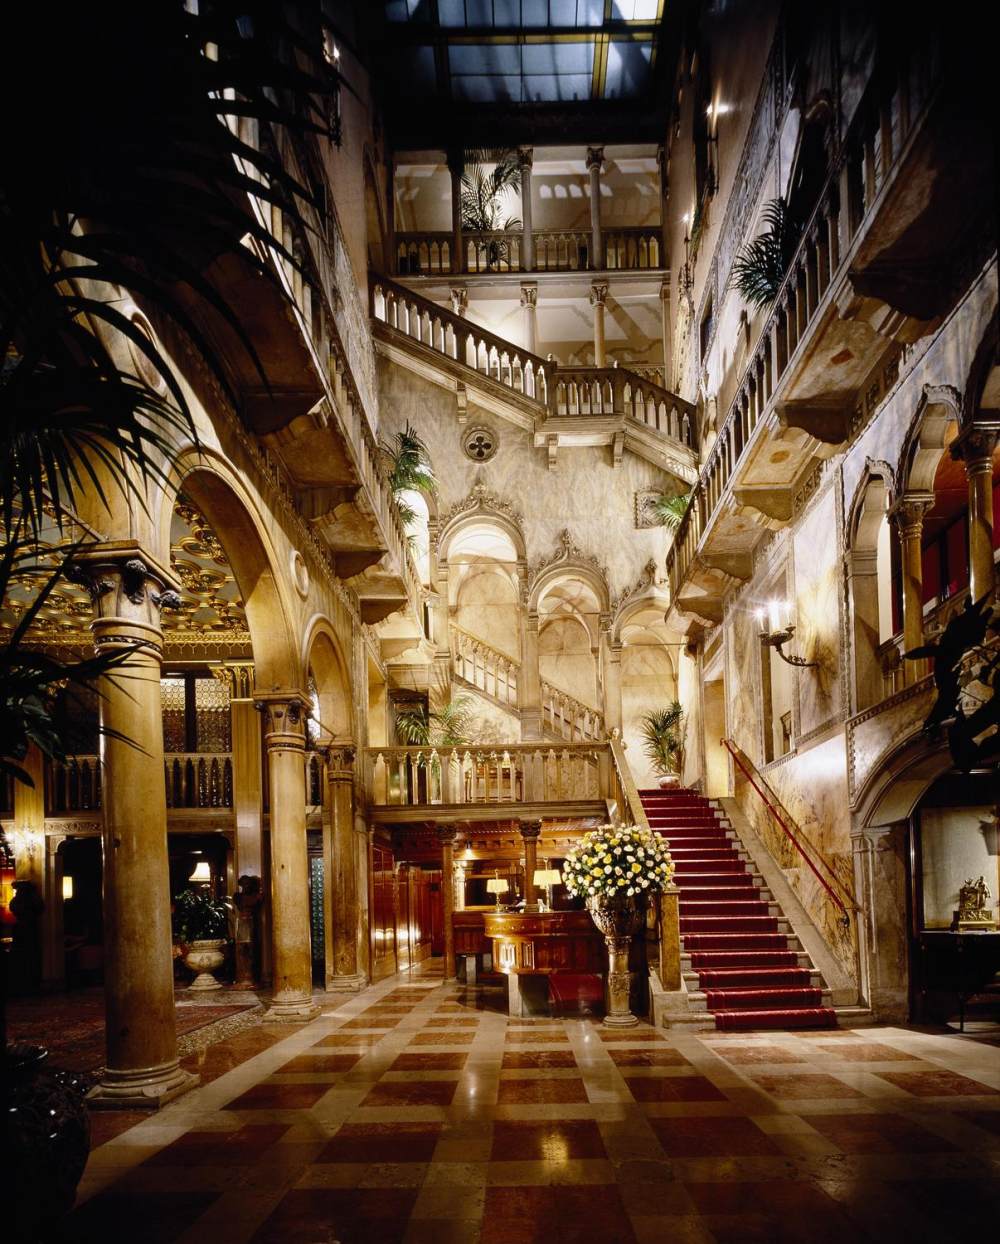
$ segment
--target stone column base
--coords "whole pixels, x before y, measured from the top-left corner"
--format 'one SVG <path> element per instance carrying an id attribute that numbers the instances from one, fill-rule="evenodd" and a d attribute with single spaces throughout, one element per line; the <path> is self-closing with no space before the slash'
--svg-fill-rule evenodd
<path id="1" fill-rule="evenodd" d="M 357 993 L 368 985 L 367 977 L 362 973 L 337 974 L 329 978 L 326 983 L 327 992 Z"/>
<path id="2" fill-rule="evenodd" d="M 99 1082 L 87 1094 L 87 1104 L 92 1109 L 157 1109 L 199 1084 L 201 1077 L 183 1070 L 175 1060 L 160 1066 L 130 1070 L 105 1069 Z"/>
<path id="3" fill-rule="evenodd" d="M 320 1015 L 321 1009 L 313 1000 L 311 996 L 296 994 L 284 997 L 277 993 L 273 998 L 270 1006 L 262 1018 L 262 1023 L 286 1023 L 291 1024 L 308 1022 Z"/>

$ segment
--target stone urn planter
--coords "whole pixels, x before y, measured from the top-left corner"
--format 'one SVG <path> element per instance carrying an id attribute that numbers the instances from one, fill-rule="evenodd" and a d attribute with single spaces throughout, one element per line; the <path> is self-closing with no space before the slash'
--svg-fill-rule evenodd
<path id="1" fill-rule="evenodd" d="M 672 789 L 678 787 L 680 782 L 679 774 L 675 773 L 668 773 L 660 776 L 658 780 L 658 785 L 660 789 Z"/>
<path id="2" fill-rule="evenodd" d="M 2 1073 L 5 1092 L 5 1136 L 4 1179 L 11 1193 L 4 1211 L 3 1239 L 11 1244 L 33 1244 L 49 1235 L 74 1205 L 77 1187 L 86 1164 L 90 1147 L 90 1121 L 83 1097 L 90 1083 L 80 1073 L 52 1071 L 45 1069 L 46 1049 L 17 1042 L 8 1046 Z"/>
<path id="3" fill-rule="evenodd" d="M 604 937 L 609 956 L 608 1003 L 604 1024 L 610 1027 L 630 1027 L 638 1024 L 638 1018 L 630 1011 L 630 989 L 632 974 L 629 970 L 629 954 L 633 938 L 645 925 L 646 896 L 599 896 L 587 899 L 586 906 L 595 924 Z"/>
<path id="4" fill-rule="evenodd" d="M 196 940 L 191 943 L 183 961 L 188 968 L 198 974 L 188 988 L 192 991 L 207 991 L 223 988 L 213 974 L 223 963 L 225 959 L 224 949 L 226 945 L 225 939 Z"/>

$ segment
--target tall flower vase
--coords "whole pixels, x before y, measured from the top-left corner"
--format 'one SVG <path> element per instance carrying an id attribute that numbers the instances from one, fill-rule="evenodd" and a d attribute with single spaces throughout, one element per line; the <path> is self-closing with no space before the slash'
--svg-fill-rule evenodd
<path id="1" fill-rule="evenodd" d="M 604 1022 L 605 1026 L 619 1028 L 635 1026 L 640 1021 L 630 1010 L 630 989 L 632 974 L 629 970 L 629 955 L 633 937 L 645 924 L 645 897 L 588 897 L 586 905 L 597 928 L 604 936 L 609 958 L 608 993 L 608 1005 Z"/>

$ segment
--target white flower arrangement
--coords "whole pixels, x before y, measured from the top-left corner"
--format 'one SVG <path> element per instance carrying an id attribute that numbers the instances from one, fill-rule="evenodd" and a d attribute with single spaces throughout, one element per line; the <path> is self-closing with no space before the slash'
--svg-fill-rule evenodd
<path id="1" fill-rule="evenodd" d="M 670 884 L 674 873 L 674 865 L 664 839 L 650 831 L 633 826 L 618 827 L 606 825 L 586 834 L 574 844 L 564 862 L 562 869 L 564 883 L 570 894 L 585 899 L 635 897 L 661 890 Z"/>

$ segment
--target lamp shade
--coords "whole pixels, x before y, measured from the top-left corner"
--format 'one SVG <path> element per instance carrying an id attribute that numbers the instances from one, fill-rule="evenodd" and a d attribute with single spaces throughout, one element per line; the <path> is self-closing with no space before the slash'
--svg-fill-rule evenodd
<path id="1" fill-rule="evenodd" d="M 543 868 L 534 870 L 533 881 L 536 886 L 541 886 L 545 887 L 557 885 L 561 883 L 562 879 L 560 870 L 551 868 Z"/>
<path id="2" fill-rule="evenodd" d="M 503 878 L 493 878 L 487 880 L 486 888 L 488 893 L 493 894 L 504 894 L 508 892 L 509 888 L 509 884 L 507 880 Z"/>
<path id="3" fill-rule="evenodd" d="M 196 883 L 210 883 L 212 879 L 209 863 L 204 860 L 197 862 L 193 871 L 188 880 Z"/>
<path id="4" fill-rule="evenodd" d="M 74 895 L 74 884 L 72 875 L 64 875 L 62 881 L 62 896 L 64 900 L 71 900 Z"/>

